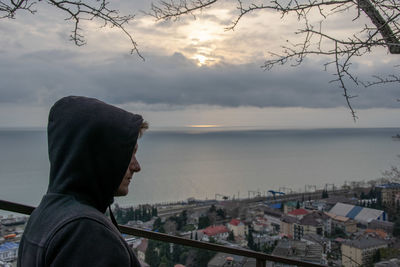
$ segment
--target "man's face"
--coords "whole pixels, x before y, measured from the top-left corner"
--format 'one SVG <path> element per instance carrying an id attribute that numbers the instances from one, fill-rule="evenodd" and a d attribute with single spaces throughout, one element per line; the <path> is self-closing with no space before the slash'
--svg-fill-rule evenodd
<path id="1" fill-rule="evenodd" d="M 115 194 L 115 196 L 125 196 L 128 194 L 129 190 L 129 185 L 134 173 L 138 172 L 142 169 L 141 168 L 136 158 L 136 154 L 138 147 L 137 143 L 134 149 L 130 163 L 124 176 Z"/>

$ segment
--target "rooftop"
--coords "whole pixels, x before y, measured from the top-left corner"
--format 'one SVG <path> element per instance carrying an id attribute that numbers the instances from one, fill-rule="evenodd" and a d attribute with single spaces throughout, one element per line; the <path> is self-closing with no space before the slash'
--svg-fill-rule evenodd
<path id="1" fill-rule="evenodd" d="M 230 222 L 231 225 L 237 226 L 242 222 L 240 220 L 236 219 L 232 219 Z"/>
<path id="2" fill-rule="evenodd" d="M 283 215 L 281 219 L 282 222 L 289 223 L 297 223 L 298 221 L 298 219 L 292 216 L 284 215 Z"/>
<path id="3" fill-rule="evenodd" d="M 387 242 L 383 240 L 375 238 L 369 237 L 361 237 L 361 238 L 354 240 L 348 240 L 343 243 L 351 247 L 355 247 L 361 249 L 365 249 L 383 245 L 387 245 Z"/>
<path id="4" fill-rule="evenodd" d="M 228 266 L 235 267 L 240 267 L 255 266 L 255 261 L 252 259 L 245 257 L 231 254 L 223 253 L 220 252 L 215 255 L 209 262 L 207 266 L 212 267 Z"/>
<path id="5" fill-rule="evenodd" d="M 10 242 L 6 242 L 1 245 L 0 246 L 0 253 L 3 252 L 18 248 L 19 246 L 19 244 L 18 243 Z"/>
<path id="6" fill-rule="evenodd" d="M 305 225 L 317 226 L 322 224 L 325 221 L 330 218 L 330 217 L 326 215 L 322 212 L 314 212 L 304 215 L 304 217 L 300 220 L 300 224 Z"/>
<path id="7" fill-rule="evenodd" d="M 309 213 L 307 210 L 300 208 L 301 209 L 297 209 L 292 211 L 287 214 L 295 216 L 305 215 Z"/>
<path id="8" fill-rule="evenodd" d="M 225 233 L 229 232 L 229 231 L 226 227 L 222 225 L 217 225 L 219 226 L 210 226 L 202 230 L 205 235 L 210 236 L 214 236 L 218 234 Z"/>
<path id="9" fill-rule="evenodd" d="M 328 212 L 337 215 L 346 217 L 357 220 L 357 221 L 367 223 L 373 221 L 371 220 L 379 219 L 383 214 L 383 218 L 385 215 L 384 211 L 375 209 L 361 207 L 348 204 L 340 203 L 338 203 Z"/>
<path id="10" fill-rule="evenodd" d="M 351 219 L 347 217 L 334 214 L 333 213 L 325 212 L 326 215 L 337 221 L 344 222 L 348 221 Z"/>
<path id="11" fill-rule="evenodd" d="M 386 239 L 388 235 L 384 230 L 380 229 L 373 229 L 367 228 L 369 229 L 366 229 L 364 233 L 367 234 L 372 234 L 377 236 L 378 237 L 382 239 Z"/>
<path id="12" fill-rule="evenodd" d="M 314 244 L 307 245 L 307 243 L 302 241 L 286 240 L 287 241 L 281 240 L 275 248 L 272 255 L 301 260 L 310 262 L 319 263 L 321 262 L 322 246 Z"/>

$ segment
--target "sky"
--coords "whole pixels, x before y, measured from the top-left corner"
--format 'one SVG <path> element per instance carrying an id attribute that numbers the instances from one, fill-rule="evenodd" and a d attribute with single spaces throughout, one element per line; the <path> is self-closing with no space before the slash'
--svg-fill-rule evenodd
<path id="1" fill-rule="evenodd" d="M 120 10 L 122 14 L 135 14 L 135 19 L 125 27 L 132 35 L 145 60 L 130 52 L 130 42 L 122 32 L 115 28 L 103 27 L 100 21 L 84 21 L 82 26 L 87 44 L 79 47 L 69 40 L 72 23 L 65 20 L 62 12 L 42 1 L 37 3 L 35 15 L 20 10 L 14 19 L 0 18 L 0 127 L 46 127 L 48 110 L 56 100 L 66 95 L 82 95 L 96 98 L 142 115 L 150 124 L 152 129 L 172 129 L 196 126 L 212 126 L 219 129 L 254 129 L 353 127 L 398 127 L 400 120 L 399 84 L 364 88 L 351 86 L 351 93 L 359 96 L 351 100 L 359 119 L 354 123 L 338 84 L 330 82 L 334 77 L 331 67 L 325 70 L 323 64 L 330 60 L 322 57 L 308 57 L 300 67 L 278 66 L 267 72 L 260 67 L 271 57 L 270 52 L 280 52 L 282 45 L 299 40 L 300 36 L 293 33 L 301 26 L 294 16 L 283 17 L 271 11 L 260 11 L 244 17 L 233 31 L 226 30 L 236 15 L 235 2 L 227 0 L 220 3 L 196 16 L 185 16 L 176 21 L 158 21 L 144 13 L 150 9 L 150 1 L 112 1 L 111 7 Z M 399 55 L 390 55 L 382 48 L 353 62 L 352 68 L 359 77 L 370 80 L 374 74 L 385 75 L 398 72 Z M 364 18 L 353 22 L 354 14 L 346 12 L 330 17 L 324 25 L 325 29 L 336 36 L 344 36 L 360 30 L 362 25 L 369 22 Z M 311 20 L 317 22 L 322 18 L 317 14 L 310 14 Z"/>

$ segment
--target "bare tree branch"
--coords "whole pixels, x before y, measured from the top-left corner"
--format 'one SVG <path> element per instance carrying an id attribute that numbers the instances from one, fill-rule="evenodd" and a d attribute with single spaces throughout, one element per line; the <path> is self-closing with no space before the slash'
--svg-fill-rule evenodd
<path id="1" fill-rule="evenodd" d="M 336 82 L 343 91 L 343 95 L 354 119 L 358 119 L 351 103 L 351 99 L 355 97 L 350 92 L 349 82 L 355 86 L 369 86 L 396 82 L 400 82 L 399 75 L 392 74 L 385 78 L 374 76 L 375 81 L 369 82 L 359 81 L 357 75 L 352 74 L 352 60 L 370 53 L 376 48 L 383 47 L 387 49 L 390 54 L 400 54 L 400 0 L 265 0 L 260 3 L 251 1 L 246 6 L 243 0 L 237 0 L 235 9 L 239 12 L 230 25 L 225 28 L 229 30 L 234 30 L 243 17 L 253 12 L 258 12 L 264 10 L 271 10 L 280 13 L 283 21 L 288 14 L 295 14 L 300 22 L 304 23 L 302 28 L 294 34 L 303 36 L 301 42 L 295 43 L 287 42 L 280 53 L 270 52 L 270 58 L 266 60 L 262 68 L 270 71 L 274 66 L 289 64 L 293 66 L 297 66 L 304 62 L 305 57 L 312 55 L 330 57 L 331 61 L 324 64 L 326 70 L 328 66 L 333 65 L 336 78 L 330 82 Z M 209 7 L 217 2 L 209 0 L 204 1 L 194 0 L 182 0 L 178 3 L 161 1 L 157 4 L 152 4 L 152 15 L 158 20 L 176 19 L 183 15 L 189 14 L 194 15 L 194 11 L 200 11 L 204 8 Z M 342 13 L 351 10 L 356 10 L 356 15 L 353 21 L 366 17 L 371 21 L 371 25 L 366 25 L 357 33 L 341 38 L 336 37 L 328 31 L 322 29 L 322 24 L 326 19 L 334 14 Z M 308 17 L 312 10 L 317 10 L 322 19 L 317 27 L 311 24 Z"/>
<path id="2" fill-rule="evenodd" d="M 124 26 L 134 19 L 134 15 L 129 14 L 127 15 L 120 15 L 120 11 L 109 8 L 109 3 L 105 0 L 88 1 L 80 0 L 48 0 L 45 2 L 63 11 L 66 15 L 65 19 L 73 22 L 73 29 L 70 36 L 72 41 L 79 47 L 87 43 L 82 32 L 82 28 L 80 26 L 82 21 L 87 20 L 91 21 L 96 20 L 102 22 L 104 27 L 108 26 L 112 28 L 115 27 L 122 31 L 125 36 L 127 36 L 132 46 L 131 53 L 136 53 L 143 61 L 144 59 L 138 50 L 138 46 L 132 35 Z M 37 2 L 29 0 L 12 0 L 8 1 L 0 0 L 0 18 L 15 18 L 15 15 L 18 10 L 24 10 L 33 13 L 37 12 L 34 8 Z"/>
<path id="3" fill-rule="evenodd" d="M 158 20 L 169 20 L 174 19 L 174 20 L 178 19 L 181 15 L 194 15 L 194 11 L 199 11 L 208 7 L 217 2 L 219 0 L 196 0 L 189 2 L 185 0 L 176 1 L 172 0 L 168 1 L 159 1 L 158 5 L 152 4 L 151 7 L 151 12 L 148 14 L 154 17 Z"/>

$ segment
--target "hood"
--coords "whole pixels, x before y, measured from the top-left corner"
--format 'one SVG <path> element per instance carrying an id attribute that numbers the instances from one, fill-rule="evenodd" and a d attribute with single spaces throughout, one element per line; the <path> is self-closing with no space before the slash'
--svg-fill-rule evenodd
<path id="1" fill-rule="evenodd" d="M 50 165 L 50 178 L 48 192 L 72 195 L 80 201 L 90 205 L 102 212 L 112 203 L 114 194 L 119 186 L 128 167 L 138 137 L 139 129 L 143 121 L 140 115 L 133 114 L 95 99 L 86 97 L 70 96 L 61 99 L 54 104 L 49 113 L 48 130 L 48 146 Z"/>

